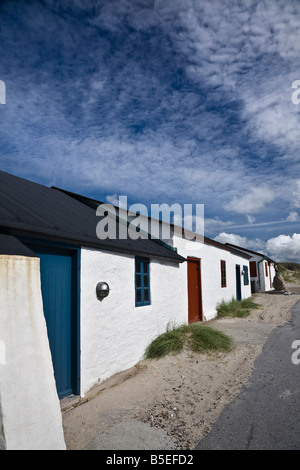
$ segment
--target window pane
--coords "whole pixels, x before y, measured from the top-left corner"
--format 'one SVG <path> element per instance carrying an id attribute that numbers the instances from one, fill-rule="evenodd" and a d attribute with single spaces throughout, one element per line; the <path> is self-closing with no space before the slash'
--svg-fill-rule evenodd
<path id="1" fill-rule="evenodd" d="M 149 265 L 149 260 L 147 259 L 137 257 L 135 260 L 135 276 L 136 306 L 150 305 L 150 281 L 149 274 L 150 270 Z"/>
<path id="2" fill-rule="evenodd" d="M 148 275 L 144 275 L 144 287 L 149 287 L 149 280 Z"/>
<path id="3" fill-rule="evenodd" d="M 136 277 L 136 287 L 141 287 L 141 275 L 137 274 Z"/>
<path id="4" fill-rule="evenodd" d="M 138 260 L 136 260 L 136 272 L 139 273 L 141 272 L 141 262 Z"/>
<path id="5" fill-rule="evenodd" d="M 144 273 L 148 273 L 148 271 L 149 263 L 146 261 L 144 261 L 143 264 L 144 269 Z"/>
<path id="6" fill-rule="evenodd" d="M 141 290 L 136 290 L 136 302 L 139 303 L 140 303 L 142 299 L 141 294 Z"/>

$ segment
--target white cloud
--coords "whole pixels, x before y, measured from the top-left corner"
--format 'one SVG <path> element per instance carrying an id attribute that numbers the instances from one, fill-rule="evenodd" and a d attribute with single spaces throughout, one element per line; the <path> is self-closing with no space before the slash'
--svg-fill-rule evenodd
<path id="1" fill-rule="evenodd" d="M 248 244 L 248 241 L 246 237 L 242 237 L 236 234 L 223 232 L 217 236 L 213 239 L 221 243 L 229 243 L 246 248 Z"/>
<path id="2" fill-rule="evenodd" d="M 228 203 L 224 205 L 224 210 L 236 212 L 241 214 L 258 213 L 264 208 L 266 204 L 270 203 L 274 200 L 276 196 L 273 190 L 266 186 L 260 186 L 252 189 L 251 191 L 242 196 L 236 196 Z"/>
<path id="3" fill-rule="evenodd" d="M 265 250 L 266 245 L 264 241 L 257 238 L 255 239 L 250 240 L 246 237 L 243 237 L 239 235 L 233 233 L 229 233 L 223 232 L 214 238 L 215 240 L 225 244 L 225 243 L 229 243 L 235 245 L 255 251 L 261 252 L 261 251 Z"/>
<path id="4" fill-rule="evenodd" d="M 278 262 L 290 261 L 300 263 L 300 234 L 294 233 L 292 236 L 288 235 L 280 235 L 270 239 L 265 242 L 257 238 L 252 240 L 233 233 L 223 232 L 213 239 L 222 243 L 229 243 L 255 251 L 256 251 L 271 257 Z"/>
<path id="5" fill-rule="evenodd" d="M 28 34 L 14 20 L 1 28 L 1 44 L 11 45 L 3 48 L 1 58 L 9 83 L 9 104 L 1 109 L 5 114 L 0 140 L 4 143 L 3 164 L 6 170 L 27 176 L 26 172 L 34 170 L 36 178 L 51 179 L 57 184 L 79 192 L 101 191 L 116 197 L 116 192 L 145 200 L 173 201 L 208 203 L 212 212 L 217 213 L 225 202 L 227 209 L 246 216 L 253 230 L 254 215 L 279 196 L 293 202 L 289 209 L 300 207 L 300 182 L 292 187 L 291 180 L 295 178 L 299 144 L 299 108 L 291 103 L 291 82 L 300 77 L 299 60 L 300 8 L 296 2 L 276 1 L 237 0 L 232 6 L 222 1 L 167 0 L 145 1 L 119 0 L 115 2 L 97 2 L 85 17 L 86 21 L 73 23 L 70 15 L 58 15 L 56 8 L 28 6 L 28 10 L 17 12 L 28 23 Z M 243 149 L 251 139 L 254 144 L 265 142 L 283 150 L 274 172 L 272 157 L 260 146 L 260 153 L 244 156 Z M 205 231 L 228 230 L 233 223 L 215 218 L 205 219 Z M 186 86 L 172 86 L 176 82 L 178 65 L 183 69 L 181 81 Z M 62 63 L 58 63 L 51 59 L 54 50 L 60 50 Z M 144 124 L 142 132 L 135 133 L 129 126 Z M 87 2 L 76 0 L 77 7 L 85 8 Z M 272 181 L 272 189 L 265 187 L 264 181 Z M 42 57 L 47 57 L 50 50 L 49 58 L 37 67 Z M 113 34 L 97 34 L 100 28 Z M 67 73 L 70 58 L 72 74 Z M 124 41 L 117 43 L 123 33 Z M 76 56 L 79 66 L 71 58 Z M 24 61 L 24 49 L 28 53 Z"/>
<path id="6" fill-rule="evenodd" d="M 300 208 L 300 179 L 295 181 L 294 189 L 292 192 L 292 202 L 294 207 L 299 208 Z"/>
<path id="7" fill-rule="evenodd" d="M 112 195 L 107 195 L 106 198 L 106 200 L 108 203 L 118 207 L 119 205 L 119 199 L 117 194 L 116 193 Z"/>
<path id="8" fill-rule="evenodd" d="M 298 221 L 299 220 L 299 216 L 297 212 L 295 211 L 291 211 L 287 217 L 286 220 L 290 222 Z"/>
<path id="9" fill-rule="evenodd" d="M 276 261 L 281 262 L 287 261 L 296 262 L 300 263 L 300 234 L 295 233 L 291 236 L 287 235 L 280 235 L 267 241 L 266 248 L 267 251 Z"/>
<path id="10" fill-rule="evenodd" d="M 246 214 L 247 219 L 250 224 L 253 224 L 255 221 L 256 220 L 255 217 L 254 217 L 250 215 Z"/>
<path id="11" fill-rule="evenodd" d="M 215 233 L 216 230 L 223 230 L 227 227 L 234 225 L 232 221 L 225 221 L 221 220 L 218 216 L 213 218 L 205 218 L 204 222 L 204 226 L 205 234 L 208 235 L 212 233 Z"/>
<path id="12" fill-rule="evenodd" d="M 285 149 L 297 150 L 300 144 L 299 125 L 299 114 L 296 106 L 291 105 L 291 85 L 295 78 L 295 63 L 298 59 L 300 50 L 300 6 L 298 2 L 291 2 L 267 0 L 263 2 L 251 1 L 237 1 L 231 9 L 224 1 L 204 2 L 194 2 L 185 0 L 186 9 L 180 11 L 179 18 L 184 30 L 180 35 L 173 33 L 174 43 L 184 55 L 193 57 L 186 69 L 188 74 L 195 82 L 221 86 L 224 89 L 233 91 L 243 104 L 242 114 L 245 118 L 247 129 L 257 138 Z M 293 62 L 293 67 L 288 67 L 288 61 Z M 179 22 L 174 21 L 174 30 Z M 174 20 L 177 16 L 173 11 Z"/>

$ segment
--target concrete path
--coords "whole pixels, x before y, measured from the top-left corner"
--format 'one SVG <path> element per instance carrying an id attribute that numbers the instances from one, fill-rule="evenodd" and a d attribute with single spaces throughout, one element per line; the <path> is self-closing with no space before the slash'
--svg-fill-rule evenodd
<path id="1" fill-rule="evenodd" d="M 154 428 L 147 424 L 137 420 L 131 419 L 127 419 L 113 426 L 109 429 L 95 437 L 93 440 L 84 450 L 134 450 L 169 450 L 176 449 L 175 442 L 168 436 L 166 432 L 160 429 Z"/>
<path id="2" fill-rule="evenodd" d="M 221 331 L 232 338 L 235 344 L 263 344 L 267 339 L 274 327 L 273 325 L 259 321 L 254 321 L 247 318 L 229 318 L 225 317 L 227 318 L 214 320 L 212 327 L 217 330 Z"/>
<path id="3" fill-rule="evenodd" d="M 244 386 L 238 396 L 224 408 L 210 433 L 196 445 L 196 450 L 214 449 L 235 450 L 257 449 L 264 450 L 290 450 L 295 449 L 300 450 L 300 364 L 293 363 L 291 356 L 297 352 L 292 347 L 293 342 L 300 339 L 300 301 L 292 308 L 292 320 L 287 324 L 276 328 L 271 334 L 264 346 L 261 354 L 255 363 L 255 368 L 249 382 Z"/>

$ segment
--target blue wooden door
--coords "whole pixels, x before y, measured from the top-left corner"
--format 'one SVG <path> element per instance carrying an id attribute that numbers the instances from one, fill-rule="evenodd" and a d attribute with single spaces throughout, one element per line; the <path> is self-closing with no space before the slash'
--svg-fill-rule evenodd
<path id="1" fill-rule="evenodd" d="M 63 250 L 56 250 L 40 247 L 34 247 L 34 251 L 36 252 L 40 259 L 41 286 L 43 301 L 44 313 L 46 321 L 49 341 L 53 364 L 57 390 L 59 398 L 64 397 L 76 392 L 76 379 L 74 376 L 76 369 L 76 338 L 73 336 L 76 335 L 75 309 L 76 296 L 74 293 L 74 256 L 71 251 Z"/>
<path id="2" fill-rule="evenodd" d="M 240 301 L 242 296 L 241 293 L 241 274 L 240 265 L 236 265 L 236 298 L 239 302 Z"/>

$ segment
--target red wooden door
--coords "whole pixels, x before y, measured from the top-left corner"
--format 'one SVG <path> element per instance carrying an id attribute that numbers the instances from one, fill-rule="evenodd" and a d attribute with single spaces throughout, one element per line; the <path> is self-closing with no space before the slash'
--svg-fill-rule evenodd
<path id="1" fill-rule="evenodd" d="M 202 313 L 202 303 L 201 280 L 201 260 L 196 258 L 188 258 L 187 262 L 188 278 L 188 323 L 191 323 L 203 320 Z"/>

